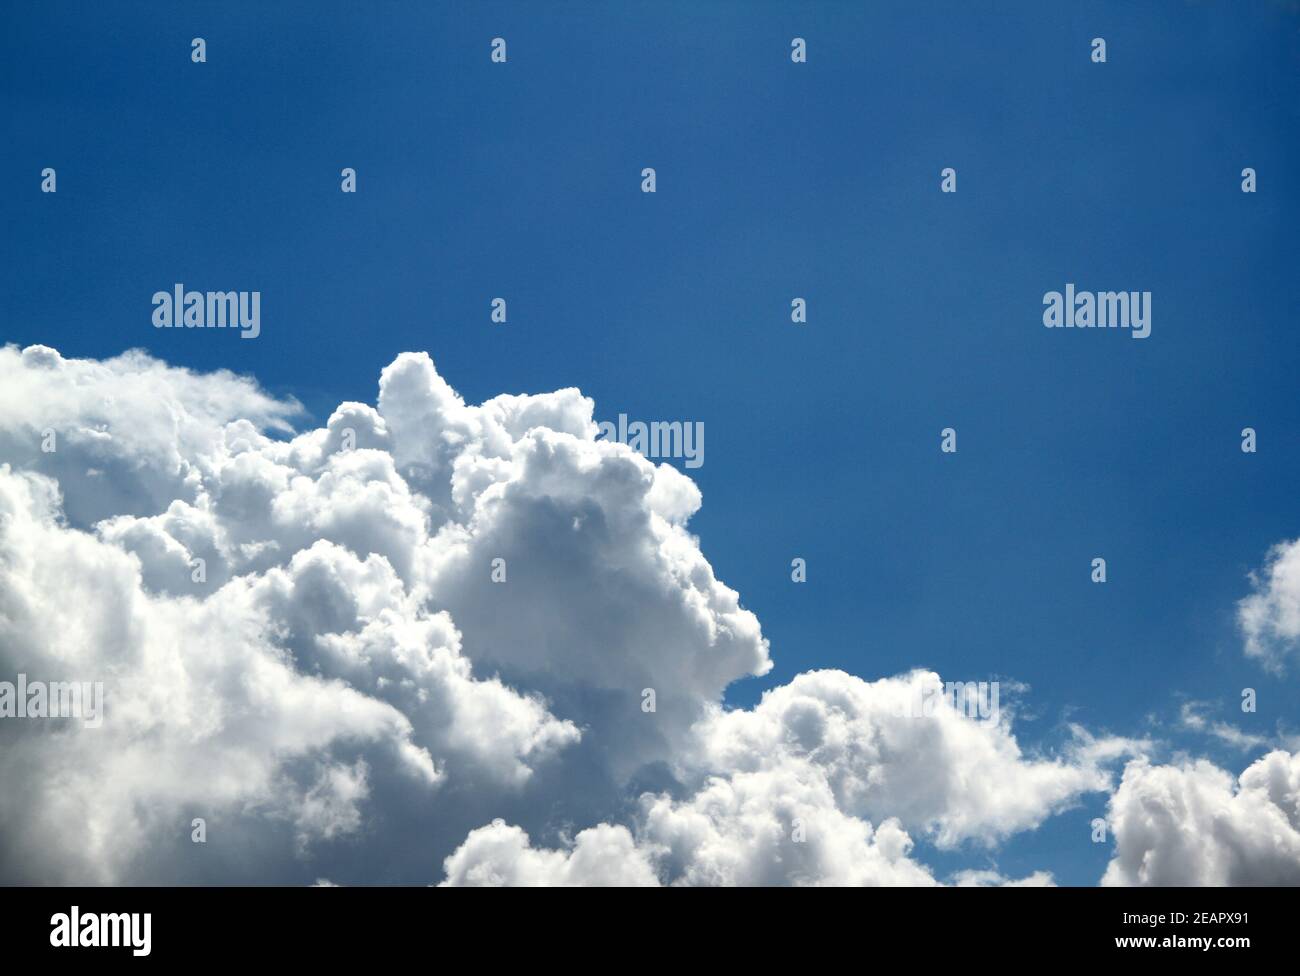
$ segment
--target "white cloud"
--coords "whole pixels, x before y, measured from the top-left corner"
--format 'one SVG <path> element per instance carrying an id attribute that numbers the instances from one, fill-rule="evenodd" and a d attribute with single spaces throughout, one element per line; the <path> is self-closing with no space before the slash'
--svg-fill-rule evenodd
<path id="1" fill-rule="evenodd" d="M 708 768 L 760 772 L 794 768 L 813 770 L 826 784 L 839 808 L 869 819 L 896 817 L 910 829 L 925 831 L 943 848 L 969 840 L 993 843 L 1013 833 L 1032 828 L 1090 791 L 1107 790 L 1110 778 L 1091 756 L 1096 743 L 1082 738 L 1066 757 L 1026 757 L 1010 732 L 1009 721 L 971 720 L 940 694 L 942 682 L 938 674 L 923 671 L 871 683 L 837 670 L 801 673 L 788 684 L 769 691 L 753 710 L 713 711 L 698 730 L 700 749 L 697 761 Z M 931 715 L 911 716 L 907 711 L 922 697 L 932 697 L 938 704 Z"/>
<path id="2" fill-rule="evenodd" d="M 254 383 L 223 371 L 203 375 L 169 366 L 136 350 L 105 361 L 66 359 L 46 346 L 30 346 L 20 351 L 12 345 L 0 349 L 0 460 L 20 469 L 38 471 L 57 478 L 63 493 L 65 514 L 76 525 L 85 526 L 112 515 L 162 512 L 174 499 L 193 499 L 199 478 L 224 450 L 225 423 L 242 419 L 247 430 L 289 431 L 289 422 L 302 411 L 297 403 L 276 400 L 262 393 Z M 45 431 L 54 432 L 57 451 L 42 452 Z"/>
<path id="3" fill-rule="evenodd" d="M 491 824 L 474 830 L 457 850 L 445 860 L 447 886 L 656 886 L 658 880 L 650 864 L 625 827 L 603 824 L 581 831 L 569 850 L 535 850 L 527 833 L 498 819 Z"/>
<path id="4" fill-rule="evenodd" d="M 1277 750 L 1255 761 L 1238 778 L 1204 759 L 1173 765 L 1154 765 L 1144 758 L 1130 762 L 1109 805 L 1108 820 L 1115 835 L 1115 854 L 1104 875 L 1103 885 L 1172 885 L 1211 886 L 1300 884 L 1300 755 Z"/>
<path id="5" fill-rule="evenodd" d="M 806 673 L 767 693 L 754 709 L 725 711 L 713 705 L 693 732 L 691 749 L 679 760 L 679 781 L 695 785 L 680 799 L 668 792 L 643 794 L 631 828 L 637 861 L 648 862 L 663 883 L 690 885 L 937 885 L 930 870 L 913 860 L 910 828 L 924 832 L 941 846 L 954 847 L 968 839 L 988 843 L 1034 826 L 1088 792 L 1108 789 L 1110 777 L 1088 757 L 1101 750 L 1089 739 L 1064 758 L 1025 758 L 1005 724 L 967 719 L 938 694 L 939 676 L 925 671 L 869 683 L 840 671 Z M 473 834 L 448 863 L 448 876 L 458 884 L 468 878 L 465 863 L 489 863 L 478 878 L 509 879 L 508 858 L 538 856 L 531 846 L 494 846 L 486 859 Z M 957 884 L 1049 884 L 1052 878 L 1043 871 L 1014 882 L 988 870 L 958 874 Z M 937 705 L 932 714 L 906 714 L 926 694 L 934 694 Z"/>
<path id="6" fill-rule="evenodd" d="M 689 885 L 935 885 L 929 870 L 909 858 L 913 842 L 896 818 L 885 819 L 877 827 L 838 808 L 823 778 L 811 770 L 795 768 L 764 772 L 742 772 L 712 779 L 686 802 L 675 802 L 665 795 L 642 797 L 646 846 L 657 853 L 667 875 L 674 883 Z"/>
<path id="7" fill-rule="evenodd" d="M 1260 573 L 1251 574 L 1255 592 L 1238 603 L 1238 621 L 1245 638 L 1245 652 L 1274 672 L 1282 671 L 1287 658 L 1300 650 L 1300 539 L 1275 545 L 1269 552 L 1267 565 Z"/>

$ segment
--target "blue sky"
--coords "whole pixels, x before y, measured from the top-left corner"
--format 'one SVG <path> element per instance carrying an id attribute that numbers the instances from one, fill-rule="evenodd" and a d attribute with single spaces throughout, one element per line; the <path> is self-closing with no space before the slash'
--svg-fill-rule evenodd
<path id="1" fill-rule="evenodd" d="M 1299 17 L 1286 3 L 1191 3 L 934 3 L 382 4 L 189 5 L 48 3 L 11 9 L 0 43 L 0 165 L 5 233 L 0 248 L 0 342 L 53 344 L 66 356 L 106 357 L 137 346 L 178 365 L 250 373 L 274 393 L 296 395 L 320 422 L 341 399 L 373 402 L 379 370 L 403 350 L 426 350 L 466 399 L 577 386 L 597 401 L 597 416 L 704 421 L 703 509 L 692 524 L 714 569 L 762 620 L 777 667 L 730 690 L 736 705 L 808 668 L 838 667 L 869 679 L 924 665 L 952 678 L 1024 681 L 1021 743 L 1057 742 L 1067 720 L 1124 735 L 1154 735 L 1239 771 L 1250 757 L 1172 727 L 1183 700 L 1207 701 L 1251 733 L 1300 726 L 1295 677 L 1273 677 L 1243 658 L 1233 613 L 1271 544 L 1300 535 L 1296 315 Z M 1105 798 L 1010 841 L 998 861 L 1010 876 L 1047 866 L 1065 883 L 1094 883 L 1109 854 L 1086 835 Z M 262 337 L 153 330 L 149 296 L 173 285 L 262 291 Z M 1043 329 L 1041 296 L 1065 286 L 1153 292 L 1152 336 Z M 1259 688 L 1260 712 L 1243 716 L 1236 705 L 1243 687 Z M 508 299 L 509 324 L 489 324 L 489 300 Z M 939 453 L 939 430 L 957 428 L 958 454 Z M 1241 427 L 1259 430 L 1259 453 L 1239 451 Z M 790 63 L 791 37 L 808 39 L 808 64 Z M 508 39 L 508 64 L 488 61 L 492 37 Z M 958 193 L 939 193 L 939 170 L 957 168 Z M 58 194 L 38 192 L 43 167 L 58 169 Z M 359 193 L 338 192 L 342 167 L 357 169 Z M 794 296 L 808 299 L 808 325 L 789 322 Z M 1109 583 L 1089 581 L 1092 557 L 1107 558 Z M 808 560 L 808 584 L 790 583 L 792 557 Z M 1239 191 L 1244 166 L 1258 170 L 1259 193 Z M 193 36 L 207 39 L 207 64 L 189 62 Z M 658 193 L 639 192 L 644 166 L 657 169 Z M 1107 40 L 1107 64 L 1089 61 L 1090 39 Z"/>

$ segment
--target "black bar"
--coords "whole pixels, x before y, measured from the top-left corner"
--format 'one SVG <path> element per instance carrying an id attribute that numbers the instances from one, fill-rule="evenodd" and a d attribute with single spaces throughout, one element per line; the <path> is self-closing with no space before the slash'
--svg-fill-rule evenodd
<path id="1" fill-rule="evenodd" d="M 516 957 L 532 966 L 587 962 L 635 965 L 638 958 L 676 967 L 691 944 L 740 960 L 784 949 L 807 955 L 808 966 L 824 964 L 833 946 L 869 965 L 903 952 L 919 966 L 961 965 L 1019 957 L 1048 964 L 1103 959 L 1156 961 L 1180 966 L 1197 959 L 1220 965 L 1272 958 L 1294 946 L 1291 893 L 1281 889 L 873 889 L 850 892 L 611 892 L 481 893 L 432 888 L 259 888 L 0 888 L 1 928 L 8 961 L 76 965 L 276 962 L 339 964 L 408 958 L 425 966 L 450 966 L 464 952 L 490 965 Z M 69 916 L 74 904 L 83 922 L 87 914 L 150 914 L 148 955 L 136 955 L 133 946 L 51 946 L 57 915 Z"/>

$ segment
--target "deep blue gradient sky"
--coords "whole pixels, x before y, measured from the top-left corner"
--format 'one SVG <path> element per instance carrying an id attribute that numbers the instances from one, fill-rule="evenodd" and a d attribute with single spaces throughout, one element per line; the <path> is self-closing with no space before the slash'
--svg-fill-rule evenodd
<path id="1" fill-rule="evenodd" d="M 703 509 L 692 524 L 718 575 L 739 591 L 772 640 L 775 672 L 731 689 L 739 705 L 806 668 L 839 667 L 870 679 L 925 665 L 952 679 L 1025 681 L 1019 736 L 1027 746 L 1061 741 L 1065 720 L 1124 735 L 1153 735 L 1238 771 L 1251 759 L 1172 727 L 1182 700 L 1207 700 L 1251 733 L 1300 728 L 1296 675 L 1273 677 L 1243 658 L 1233 612 L 1271 544 L 1300 535 L 1300 343 L 1295 338 L 1300 177 L 1300 12 L 1277 2 L 694 3 L 11 4 L 0 32 L 0 342 L 49 343 L 68 356 L 106 357 L 137 346 L 178 365 L 250 373 L 274 393 L 296 395 L 320 422 L 341 399 L 373 402 L 380 370 L 402 350 L 425 350 L 467 399 L 576 386 L 597 400 L 597 416 L 704 421 Z M 262 336 L 152 329 L 150 296 L 175 284 L 262 291 Z M 1100 797 L 998 855 L 1007 875 L 1048 867 L 1064 882 L 1095 883 L 1110 849 L 1087 841 Z M 1153 335 L 1043 329 L 1042 295 L 1069 282 L 1083 289 L 1152 291 Z M 1243 686 L 1261 689 L 1258 715 L 1238 712 Z M 509 324 L 489 324 L 492 297 L 509 300 Z M 789 322 L 792 297 L 809 300 L 808 326 Z M 790 63 L 791 37 L 808 39 L 809 63 Z M 942 427 L 958 429 L 958 454 L 939 453 Z M 357 168 L 359 193 L 339 193 L 342 167 Z M 1241 453 L 1239 430 L 1259 430 L 1259 454 Z M 1110 582 L 1090 583 L 1090 559 L 1107 558 Z M 58 169 L 58 194 L 38 192 L 44 166 Z M 938 192 L 944 166 L 958 169 L 958 194 Z M 489 62 L 492 37 L 507 38 L 509 63 Z M 808 559 L 809 583 L 790 583 L 792 557 Z M 1242 167 L 1258 170 L 1259 193 L 1240 193 Z M 642 167 L 657 168 L 658 193 L 639 192 Z M 193 36 L 207 38 L 208 64 L 190 63 Z M 1089 61 L 1092 37 L 1107 39 L 1108 64 Z"/>

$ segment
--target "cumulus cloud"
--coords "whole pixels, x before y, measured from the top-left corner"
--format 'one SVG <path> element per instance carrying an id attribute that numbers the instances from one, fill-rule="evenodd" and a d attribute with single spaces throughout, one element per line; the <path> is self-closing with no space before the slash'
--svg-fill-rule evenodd
<path id="1" fill-rule="evenodd" d="M 1265 567 L 1252 575 L 1254 592 L 1238 603 L 1238 621 L 1245 639 L 1245 653 L 1273 671 L 1283 671 L 1286 660 L 1300 649 L 1300 539 L 1277 544 L 1270 550 Z"/>
<path id="2" fill-rule="evenodd" d="M 973 720 L 940 693 L 944 684 L 936 673 L 920 671 L 871 683 L 837 670 L 801 673 L 787 685 L 768 691 L 755 709 L 727 711 L 714 708 L 699 729 L 699 762 L 710 768 L 772 774 L 787 770 L 812 771 L 825 783 L 838 808 L 872 819 L 893 816 L 912 829 L 926 832 L 943 848 L 971 839 L 989 844 L 1036 825 L 1088 792 L 1108 789 L 1109 776 L 1093 757 L 1091 741 L 1082 738 L 1065 758 L 1025 757 L 1005 721 Z M 932 699 L 937 704 L 929 715 L 915 715 L 914 702 Z"/>
<path id="3" fill-rule="evenodd" d="M 1238 777 L 1203 759 L 1172 765 L 1154 765 L 1144 758 L 1130 762 L 1109 805 L 1108 819 L 1115 836 L 1115 853 L 1102 879 L 1105 885 L 1172 885 L 1185 886 L 1300 885 L 1300 756 L 1278 749 L 1255 761 Z"/>
<path id="4" fill-rule="evenodd" d="M 1023 750 L 1012 733 L 1010 708 L 994 721 L 973 721 L 945 702 L 925 716 L 904 715 L 904 702 L 941 684 L 926 670 L 870 682 L 835 670 L 802 674 L 748 710 L 722 707 L 726 686 L 773 666 L 758 620 L 713 570 L 687 525 L 703 499 L 688 476 L 596 436 L 592 402 L 575 389 L 465 403 L 424 354 L 403 353 L 381 373 L 376 404 L 342 403 L 322 426 L 296 431 L 302 409 L 231 373 L 195 374 L 135 352 L 100 362 L 66 358 L 46 347 L 0 349 L 0 676 L 104 682 L 106 721 L 96 730 L 71 721 L 0 722 L 0 881 L 441 881 L 451 884 L 940 884 L 914 854 L 914 837 L 946 849 L 992 847 L 1111 784 L 1106 768 L 1135 747 L 1078 731 L 1056 755 Z M 986 868 L 947 879 L 958 884 L 1047 883 L 1042 872 L 1015 881 Z M 189 841 L 192 818 L 204 818 L 213 858 Z"/>
<path id="5" fill-rule="evenodd" d="M 1004 723 L 972 720 L 941 695 L 939 675 L 922 671 L 870 683 L 836 670 L 800 674 L 789 684 L 769 691 L 754 709 L 724 710 L 714 704 L 693 730 L 692 747 L 677 761 L 678 792 L 642 793 L 625 842 L 663 883 L 685 885 L 934 885 L 940 883 L 927 868 L 912 858 L 913 830 L 950 849 L 969 839 L 988 844 L 1031 827 L 1090 792 L 1108 789 L 1110 777 L 1092 760 L 1094 742 L 1083 741 L 1064 758 L 1025 757 Z M 481 883 L 512 878 L 507 862 L 512 856 L 558 863 L 564 851 L 536 851 L 517 833 L 510 844 L 484 842 L 508 829 L 498 823 L 490 834 L 473 833 L 447 862 L 449 883 Z M 952 880 L 958 884 L 1050 884 L 1050 875 L 1042 871 L 1016 881 L 987 870 L 961 873 Z M 923 715 L 912 706 L 931 696 L 936 707 Z"/>
<path id="6" fill-rule="evenodd" d="M 497 819 L 491 824 L 474 830 L 446 861 L 446 879 L 442 884 L 451 886 L 656 886 L 658 881 L 654 870 L 625 827 L 603 824 L 581 831 L 570 848 L 563 850 L 534 849 L 526 831 Z"/>

